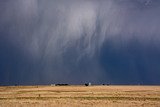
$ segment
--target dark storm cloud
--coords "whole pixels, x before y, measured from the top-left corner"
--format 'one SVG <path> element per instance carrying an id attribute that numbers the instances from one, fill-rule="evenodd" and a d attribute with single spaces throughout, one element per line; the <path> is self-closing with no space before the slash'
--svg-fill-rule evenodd
<path id="1" fill-rule="evenodd" d="M 56 82 L 71 83 L 75 83 L 77 84 L 89 81 L 96 83 L 105 83 L 110 82 L 116 84 L 136 84 L 140 83 L 147 84 L 160 84 L 160 66 L 159 68 L 160 60 L 160 36 L 159 38 L 160 18 L 160 2 L 156 0 L 103 0 L 99 1 L 85 0 L 78 1 L 72 0 L 67 1 L 63 0 L 60 1 L 56 0 L 10 0 L 1 0 L 0 3 L 0 85 L 15 84 L 48 84 Z"/>

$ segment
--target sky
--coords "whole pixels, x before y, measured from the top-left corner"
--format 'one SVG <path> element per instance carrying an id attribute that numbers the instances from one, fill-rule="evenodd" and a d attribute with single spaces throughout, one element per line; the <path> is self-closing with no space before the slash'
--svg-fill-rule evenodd
<path id="1" fill-rule="evenodd" d="M 94 84 L 126 84 L 130 85 L 134 84 L 155 85 L 160 85 L 160 7 L 160 0 L 0 0 L 0 85 L 25 85 L 48 84 L 60 83 L 77 84 L 83 84 L 87 82 L 90 82 Z"/>

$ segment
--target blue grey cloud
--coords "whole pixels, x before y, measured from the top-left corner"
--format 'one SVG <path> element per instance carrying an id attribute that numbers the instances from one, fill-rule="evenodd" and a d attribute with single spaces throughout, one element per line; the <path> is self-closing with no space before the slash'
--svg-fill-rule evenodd
<path id="1" fill-rule="evenodd" d="M 84 0 L 77 1 L 71 0 L 66 1 L 64 0 L 59 1 L 57 0 L 1 0 L 0 3 L 0 85 L 27 84 L 39 84 L 62 83 L 80 84 L 86 82 L 92 82 L 96 84 L 102 83 L 123 84 L 160 84 L 160 46 L 160 30 L 159 32 L 160 24 L 160 11 L 160 2 L 157 0 L 100 0 L 102 1 Z"/>

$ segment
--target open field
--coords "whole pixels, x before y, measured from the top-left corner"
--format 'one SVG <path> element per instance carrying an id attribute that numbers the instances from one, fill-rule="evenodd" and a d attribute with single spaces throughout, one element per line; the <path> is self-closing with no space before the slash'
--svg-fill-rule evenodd
<path id="1" fill-rule="evenodd" d="M 131 107 L 135 106 L 140 107 L 138 106 L 145 107 L 160 107 L 160 86 L 87 86 L 89 87 L 81 86 L 9 86 L 5 87 L 0 87 L 0 107 L 44 107 L 48 106 L 63 107 L 84 107 L 82 106 L 89 107 L 107 107 L 105 106 L 112 107 Z"/>

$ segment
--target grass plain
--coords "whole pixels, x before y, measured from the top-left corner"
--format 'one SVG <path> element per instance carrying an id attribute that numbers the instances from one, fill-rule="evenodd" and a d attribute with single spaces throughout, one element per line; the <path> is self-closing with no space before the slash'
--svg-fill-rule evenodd
<path id="1" fill-rule="evenodd" d="M 0 89 L 0 107 L 136 107 L 134 106 L 141 107 L 160 107 L 160 86 L 87 86 L 89 87 L 83 86 L 1 86 Z"/>

